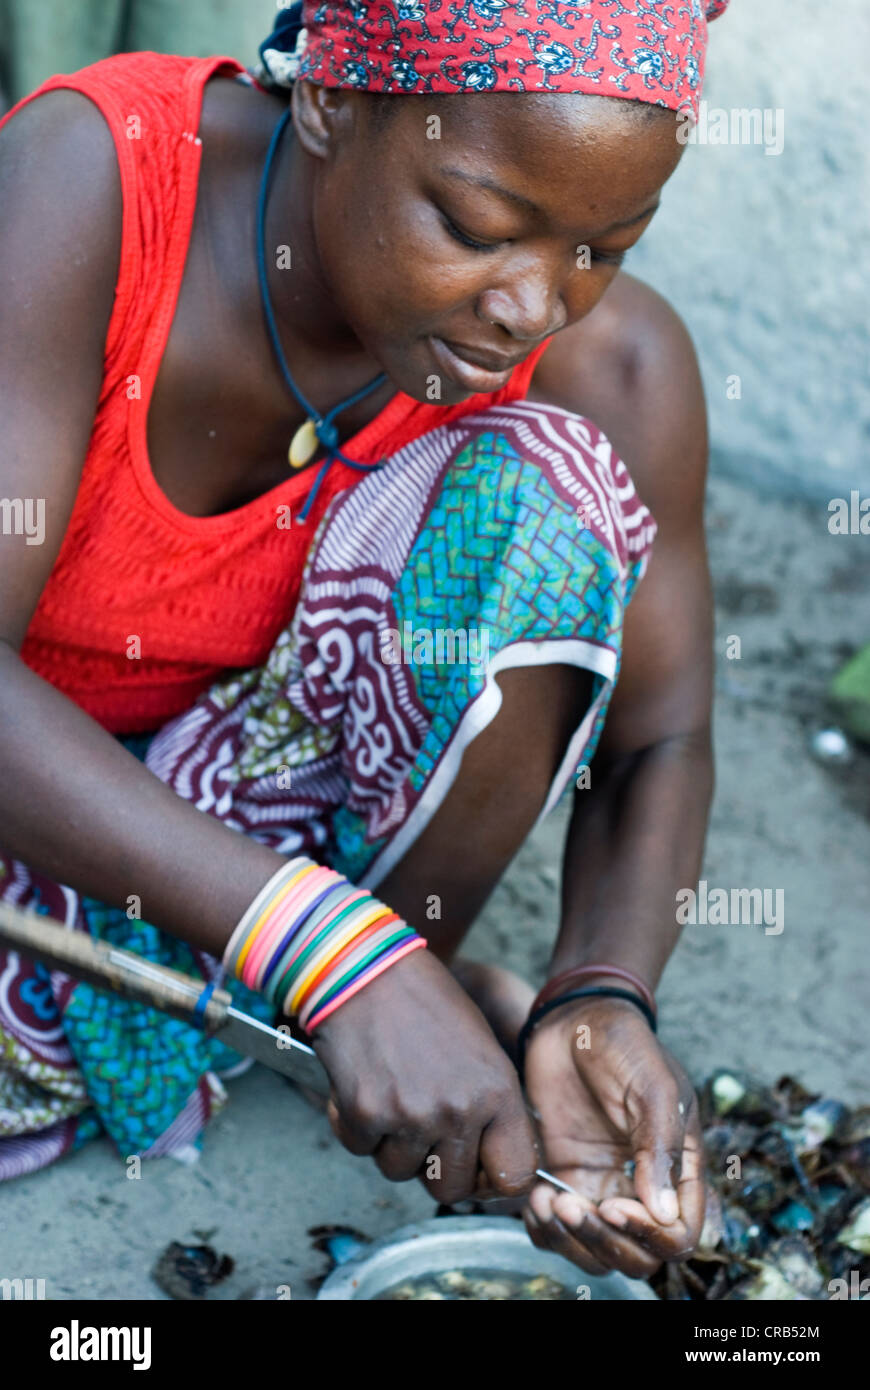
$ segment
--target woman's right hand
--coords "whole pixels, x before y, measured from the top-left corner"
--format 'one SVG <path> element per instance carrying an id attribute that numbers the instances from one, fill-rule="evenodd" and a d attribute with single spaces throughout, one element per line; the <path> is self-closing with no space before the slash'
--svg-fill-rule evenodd
<path id="1" fill-rule="evenodd" d="M 334 1090 L 327 1109 L 335 1135 L 352 1154 L 373 1156 L 382 1173 L 393 1182 L 421 1176 L 434 1199 L 448 1205 L 474 1195 L 482 1170 L 486 1187 L 500 1196 L 522 1195 L 534 1184 L 537 1159 L 534 1135 L 516 1072 L 478 1009 L 430 950 L 417 950 L 385 972 L 324 1021 L 311 1041 L 328 1072 Z"/>

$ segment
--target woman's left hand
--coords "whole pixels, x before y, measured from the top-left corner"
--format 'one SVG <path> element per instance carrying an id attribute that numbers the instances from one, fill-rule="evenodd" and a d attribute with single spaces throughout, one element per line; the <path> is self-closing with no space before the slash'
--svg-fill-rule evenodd
<path id="1" fill-rule="evenodd" d="M 532 1190 L 524 1215 L 531 1239 L 538 1247 L 555 1250 L 594 1275 L 617 1269 L 632 1277 L 647 1278 L 663 1261 L 686 1257 L 698 1242 L 704 1219 L 703 1147 L 696 1097 L 682 1066 L 660 1045 L 640 1012 L 628 1001 L 602 998 L 570 1002 L 541 1021 L 532 1034 L 526 1053 L 526 1088 L 538 1123 L 544 1151 L 542 1165 L 574 1189 L 575 1197 L 542 1182 Z"/>

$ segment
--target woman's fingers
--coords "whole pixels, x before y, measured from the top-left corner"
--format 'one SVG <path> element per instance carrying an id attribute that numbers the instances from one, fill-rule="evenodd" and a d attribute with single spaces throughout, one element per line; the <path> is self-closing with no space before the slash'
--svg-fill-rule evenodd
<path id="1" fill-rule="evenodd" d="M 617 1269 L 632 1277 L 646 1277 L 654 1272 L 661 1261 L 631 1235 L 609 1225 L 594 1205 L 568 1194 L 557 1193 L 552 1204 L 553 1218 L 571 1239 L 583 1245 L 597 1262 L 610 1269 Z"/>
<path id="2" fill-rule="evenodd" d="M 688 1082 L 675 1093 L 668 1087 L 652 1098 L 647 1092 L 641 1117 L 632 1134 L 635 1168 L 634 1180 L 637 1195 L 658 1227 L 674 1227 L 670 1245 L 682 1253 L 696 1244 L 702 1230 L 706 1197 L 703 1173 L 703 1143 L 695 1094 Z M 666 1239 L 658 1248 L 665 1250 L 669 1244 Z M 663 1254 L 663 1258 L 675 1258 L 675 1254 Z"/>
<path id="3" fill-rule="evenodd" d="M 451 1203 L 474 1193 L 478 1165 L 484 1169 L 489 1186 L 500 1196 L 522 1195 L 533 1185 L 537 1158 L 535 1137 L 516 1072 L 482 1016 L 442 964 L 424 952 L 416 952 L 377 979 L 326 1020 L 313 1040 L 334 1085 L 328 1113 L 335 1135 L 353 1154 L 375 1154 L 385 1176 L 399 1182 L 420 1173 L 435 1199 Z"/>
<path id="4" fill-rule="evenodd" d="M 373 1154 L 383 1136 L 382 1128 L 366 1127 L 357 1121 L 352 1112 L 350 1118 L 346 1118 L 344 1113 L 340 1108 L 333 1093 L 328 1101 L 326 1111 L 329 1122 L 337 1139 L 348 1151 L 357 1156 L 363 1156 Z"/>
<path id="5" fill-rule="evenodd" d="M 602 1219 L 594 1203 L 578 1194 L 565 1194 L 539 1184 L 531 1194 L 528 1210 L 535 1225 L 536 1243 L 549 1248 L 594 1274 L 603 1274 L 615 1269 L 632 1277 L 646 1278 L 655 1271 L 662 1260 L 629 1235 L 611 1227 Z"/>
<path id="6" fill-rule="evenodd" d="M 654 1220 L 647 1205 L 636 1199 L 619 1197 L 607 1198 L 600 1204 L 599 1213 L 606 1221 L 624 1230 L 665 1261 L 687 1257 L 697 1244 L 703 1225 L 706 1200 L 703 1171 L 702 1150 L 694 1145 L 694 1134 L 689 1134 L 690 1141 L 684 1149 L 681 1160 L 681 1175 L 678 1186 L 680 1217 L 678 1221 L 664 1226 Z"/>
<path id="7" fill-rule="evenodd" d="M 678 1187 L 681 1214 L 687 1229 L 689 1242 L 692 1247 L 698 1244 L 704 1223 L 707 1195 L 704 1176 L 703 1141 L 697 1109 L 690 1119 L 688 1142 L 683 1154 L 681 1178 Z"/>
<path id="8" fill-rule="evenodd" d="M 398 1182 L 408 1181 L 426 1170 L 427 1164 L 427 1145 L 422 1137 L 391 1135 L 381 1141 L 374 1153 L 375 1162 L 382 1173 L 389 1181 Z"/>
<path id="9" fill-rule="evenodd" d="M 602 1276 L 610 1272 L 607 1266 L 600 1263 L 582 1243 L 574 1238 L 553 1218 L 540 1222 L 528 1203 L 523 1214 L 527 1230 L 534 1245 L 538 1248 L 558 1253 L 591 1275 Z"/>
<path id="10" fill-rule="evenodd" d="M 479 1135 L 475 1132 L 473 1138 L 449 1137 L 431 1146 L 419 1173 L 427 1192 L 434 1201 L 450 1206 L 475 1194 L 478 1177 L 479 1149 Z"/>
<path id="11" fill-rule="evenodd" d="M 652 1253 L 626 1231 L 615 1230 L 597 1212 L 586 1215 L 575 1235 L 594 1256 L 611 1269 L 617 1270 L 629 1277 L 643 1279 L 652 1275 L 661 1263 L 661 1258 Z"/>
<path id="12" fill-rule="evenodd" d="M 502 1197 L 523 1196 L 535 1182 L 535 1171 L 538 1165 L 538 1155 L 534 1132 L 522 1095 L 517 1085 L 515 1094 L 510 1094 L 496 1115 L 485 1128 L 480 1141 L 480 1164 L 494 1193 Z"/>
<path id="13" fill-rule="evenodd" d="M 646 1207 L 636 1199 L 613 1198 L 601 1203 L 599 1217 L 632 1239 L 659 1262 L 681 1258 L 691 1253 L 692 1243 L 683 1220 L 663 1227 L 652 1219 Z"/>
<path id="14" fill-rule="evenodd" d="M 648 1083 L 638 1100 L 630 1139 L 635 1166 L 634 1179 L 637 1194 L 655 1220 L 666 1227 L 677 1222 L 682 1218 L 678 1188 L 682 1173 L 682 1162 L 688 1123 L 695 1101 L 691 1085 L 682 1086 L 676 1077 L 668 1070 L 665 1081 L 660 1075 L 650 1075 Z"/>

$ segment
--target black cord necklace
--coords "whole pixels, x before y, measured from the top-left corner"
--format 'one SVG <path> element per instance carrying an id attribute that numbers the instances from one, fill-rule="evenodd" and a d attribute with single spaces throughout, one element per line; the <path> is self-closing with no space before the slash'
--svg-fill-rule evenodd
<path id="1" fill-rule="evenodd" d="M 257 218 L 257 265 L 262 303 L 271 343 L 286 383 L 298 403 L 306 414 L 306 419 L 293 435 L 288 451 L 288 462 L 293 469 L 302 468 L 310 462 L 320 444 L 326 449 L 327 455 L 299 517 L 305 520 L 321 483 L 331 465 L 339 459 L 360 471 L 371 471 L 382 464 L 364 464 L 349 458 L 338 447 L 338 429 L 334 421 L 338 414 L 366 397 L 382 385 L 387 375 L 383 373 L 322 415 L 306 400 L 293 379 L 281 343 L 268 286 L 265 243 L 265 220 L 271 176 L 278 147 L 282 136 L 292 117 L 290 106 L 278 122 L 269 146 L 260 187 Z"/>

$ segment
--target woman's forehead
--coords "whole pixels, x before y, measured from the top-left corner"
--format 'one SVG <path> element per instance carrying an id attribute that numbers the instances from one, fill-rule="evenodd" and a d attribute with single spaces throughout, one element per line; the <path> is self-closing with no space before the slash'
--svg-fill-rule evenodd
<path id="1" fill-rule="evenodd" d="M 487 198 L 491 204 L 560 222 L 580 211 L 600 215 L 600 231 L 616 222 L 636 220 L 677 165 L 682 148 L 675 139 L 676 119 L 673 112 L 651 107 L 652 119 L 639 118 L 631 109 L 634 104 L 596 97 L 492 94 L 464 94 L 427 101 L 397 100 L 390 138 L 403 146 L 408 166 L 424 179 L 428 177 L 459 195 Z"/>

